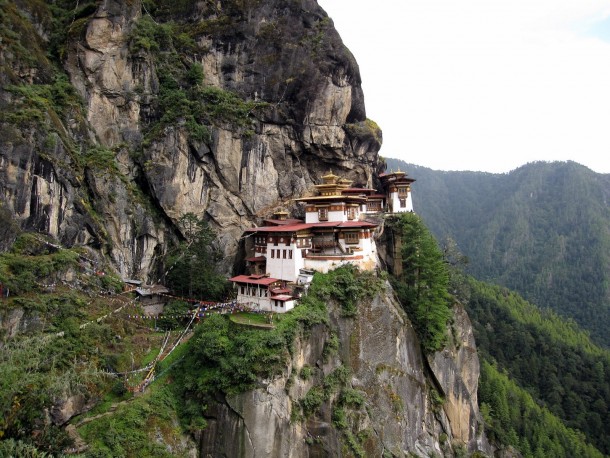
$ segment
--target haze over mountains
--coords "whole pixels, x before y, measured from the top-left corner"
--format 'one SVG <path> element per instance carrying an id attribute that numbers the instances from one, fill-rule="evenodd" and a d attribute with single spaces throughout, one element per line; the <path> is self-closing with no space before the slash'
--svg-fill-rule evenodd
<path id="1" fill-rule="evenodd" d="M 552 309 L 564 317 L 572 318 L 583 328 L 589 330 L 593 339 L 607 348 L 610 344 L 610 226 L 610 175 L 598 174 L 575 162 L 532 162 L 506 174 L 475 172 L 438 171 L 393 159 L 387 159 L 388 170 L 400 168 L 417 180 L 413 186 L 415 211 L 421 216 L 440 242 L 447 238 L 454 239 L 460 250 L 470 261 L 466 270 L 478 279 L 505 286 L 518 292 L 531 302 Z"/>

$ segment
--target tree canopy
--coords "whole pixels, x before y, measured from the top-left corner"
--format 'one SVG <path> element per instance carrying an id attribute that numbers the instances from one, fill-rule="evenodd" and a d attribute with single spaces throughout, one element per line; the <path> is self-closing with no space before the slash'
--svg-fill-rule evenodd
<path id="1" fill-rule="evenodd" d="M 177 294 L 191 298 L 203 300 L 222 300 L 226 296 L 228 289 L 226 278 L 218 272 L 217 268 L 220 257 L 220 251 L 215 244 L 216 235 L 206 222 L 192 213 L 188 213 L 181 217 L 178 224 L 185 239 L 168 255 L 166 262 L 168 272 L 166 278 L 167 285 Z"/>
<path id="2" fill-rule="evenodd" d="M 412 322 L 425 351 L 432 352 L 440 349 L 445 341 L 448 320 L 451 316 L 449 288 L 449 274 L 441 251 L 435 239 L 418 216 L 412 213 L 405 213 L 388 221 L 388 225 L 400 236 L 402 244 L 400 255 L 401 255 L 402 271 L 394 276 L 393 285 L 399 300 Z"/>

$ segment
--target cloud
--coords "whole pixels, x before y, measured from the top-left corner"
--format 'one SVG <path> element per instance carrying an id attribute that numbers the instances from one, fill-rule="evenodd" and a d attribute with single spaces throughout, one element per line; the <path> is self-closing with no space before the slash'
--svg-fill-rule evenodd
<path id="1" fill-rule="evenodd" d="M 534 160 L 574 160 L 603 173 L 610 173 L 610 44 L 599 34 L 610 15 L 608 1 L 587 0 L 562 2 L 513 0 L 421 1 L 393 2 L 381 0 L 372 8 L 370 2 L 354 0 L 347 9 L 339 0 L 320 0 L 320 4 L 329 12 L 348 47 L 352 50 L 361 68 L 368 115 L 380 124 L 384 132 L 384 144 L 381 154 L 440 169 L 504 172 Z"/>

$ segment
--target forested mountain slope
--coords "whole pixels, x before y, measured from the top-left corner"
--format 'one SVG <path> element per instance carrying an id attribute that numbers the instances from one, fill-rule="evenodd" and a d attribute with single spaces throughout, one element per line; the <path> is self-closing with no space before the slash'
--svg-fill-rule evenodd
<path id="1" fill-rule="evenodd" d="M 417 332 L 425 328 L 420 317 L 416 330 L 381 272 L 362 273 L 348 267 L 317 278 L 297 308 L 279 318 L 245 313 L 236 322 L 227 315 L 242 306 L 225 295 L 223 279 L 243 264 L 242 233 L 280 208 L 289 207 L 330 169 L 358 185 L 372 186 L 381 142 L 381 129 L 366 117 L 358 65 L 316 0 L 222 0 L 211 2 L 144 0 L 0 0 L 0 282 L 3 294 L 0 303 L 0 456 L 41 456 L 77 453 L 86 457 L 199 456 L 372 456 L 493 454 L 476 403 L 479 366 L 470 324 L 463 309 L 443 300 L 439 336 L 448 334 L 447 321 L 455 315 L 452 340 L 433 339 L 424 352 Z M 146 309 L 130 287 L 139 283 L 165 282 L 174 297 L 160 316 Z M 201 316 L 202 303 L 228 313 Z M 211 231 L 196 235 L 183 220 Z M 424 308 L 410 303 L 412 314 Z"/>
<path id="2" fill-rule="evenodd" d="M 388 170 L 400 168 L 417 180 L 413 186 L 414 206 L 439 241 L 449 237 L 456 241 L 461 252 L 471 260 L 466 270 L 479 279 L 506 286 L 520 293 L 528 300 L 540 306 L 551 308 L 564 316 L 573 318 L 601 344 L 610 346 L 610 183 L 610 176 L 596 173 L 574 162 L 538 163 L 527 164 L 507 174 L 496 174 L 477 172 L 437 171 L 387 158 Z"/>
<path id="3" fill-rule="evenodd" d="M 606 455 L 610 453 L 610 437 L 605 433 L 610 420 L 610 351 L 601 348 L 592 343 L 587 335 L 573 322 L 566 321 L 550 310 L 541 311 L 518 295 L 504 288 L 467 278 L 465 282 L 468 297 L 467 310 L 473 322 L 479 351 L 488 366 L 482 372 L 481 401 L 490 407 L 494 418 L 490 423 L 498 437 L 525 451 L 535 451 L 536 445 L 531 442 L 540 436 L 541 421 L 515 412 L 517 405 L 511 405 L 511 396 L 496 386 L 504 384 L 495 372 L 504 373 L 515 383 L 529 393 L 533 400 L 522 403 L 532 405 L 536 402 L 562 421 L 567 426 L 584 433 L 588 440 Z M 522 437 L 519 443 L 514 439 L 517 435 Z"/>

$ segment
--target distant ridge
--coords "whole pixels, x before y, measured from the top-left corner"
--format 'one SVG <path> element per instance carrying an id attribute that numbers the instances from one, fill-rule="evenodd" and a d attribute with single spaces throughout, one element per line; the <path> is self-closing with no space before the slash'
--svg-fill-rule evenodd
<path id="1" fill-rule="evenodd" d="M 610 347 L 610 183 L 610 175 L 597 173 L 575 162 L 533 162 L 504 174 L 463 171 L 438 171 L 387 157 L 388 170 L 400 168 L 417 180 L 413 186 L 414 208 L 440 242 L 448 236 L 456 241 L 460 250 L 470 259 L 468 271 L 477 278 L 511 288 L 520 293 L 528 300 L 542 307 L 549 307 L 565 317 L 573 318 L 583 328 L 589 330 L 593 339 L 605 347 Z"/>

